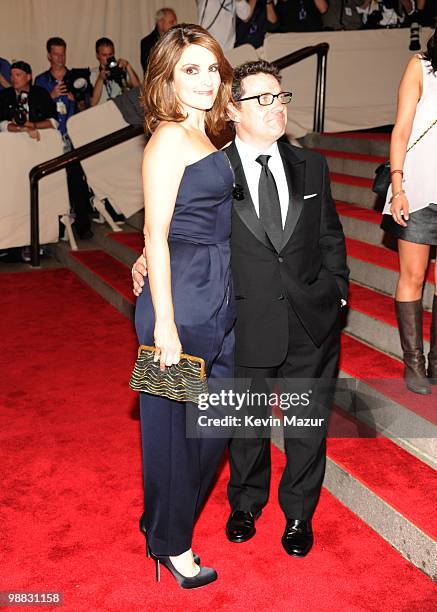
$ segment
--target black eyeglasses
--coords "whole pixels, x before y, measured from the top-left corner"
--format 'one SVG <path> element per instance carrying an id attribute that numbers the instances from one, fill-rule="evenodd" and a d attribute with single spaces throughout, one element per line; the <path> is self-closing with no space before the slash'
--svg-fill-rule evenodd
<path id="1" fill-rule="evenodd" d="M 239 102 L 253 99 L 257 99 L 259 104 L 262 106 L 267 106 L 273 104 L 275 97 L 283 104 L 289 104 L 291 100 L 292 96 L 292 92 L 281 92 L 277 94 L 265 93 L 258 95 L 244 98 L 240 98 L 237 102 Z"/>

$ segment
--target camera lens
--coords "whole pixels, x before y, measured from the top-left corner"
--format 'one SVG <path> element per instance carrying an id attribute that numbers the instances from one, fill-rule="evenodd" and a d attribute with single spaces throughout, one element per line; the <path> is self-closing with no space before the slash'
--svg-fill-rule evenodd
<path id="1" fill-rule="evenodd" d="M 15 112 L 14 117 L 14 121 L 16 125 L 21 126 L 25 125 L 25 124 L 27 120 L 27 116 L 26 112 L 22 109 L 18 108 Z"/>

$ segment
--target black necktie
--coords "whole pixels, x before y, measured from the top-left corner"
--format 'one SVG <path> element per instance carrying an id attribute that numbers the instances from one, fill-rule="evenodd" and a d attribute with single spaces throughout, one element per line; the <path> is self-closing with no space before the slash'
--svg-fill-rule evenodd
<path id="1" fill-rule="evenodd" d="M 271 155 L 260 155 L 255 159 L 262 167 L 260 176 L 258 189 L 259 201 L 259 218 L 271 242 L 279 253 L 282 245 L 283 237 L 282 220 L 279 196 L 276 183 L 272 173 L 267 165 Z"/>

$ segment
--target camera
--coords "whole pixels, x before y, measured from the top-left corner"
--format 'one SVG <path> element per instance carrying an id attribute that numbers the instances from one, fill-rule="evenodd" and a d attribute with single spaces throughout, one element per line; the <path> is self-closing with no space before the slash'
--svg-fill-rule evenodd
<path id="1" fill-rule="evenodd" d="M 108 58 L 107 62 L 106 67 L 109 73 L 107 78 L 117 83 L 121 88 L 125 88 L 126 78 L 126 71 L 118 66 L 118 62 L 113 55 L 112 57 Z"/>
<path id="2" fill-rule="evenodd" d="M 85 99 L 86 95 L 90 93 L 91 89 L 90 78 L 90 68 L 74 68 L 67 72 L 63 80 L 68 92 L 72 93 L 76 100 L 79 101 Z"/>
<path id="3" fill-rule="evenodd" d="M 28 116 L 26 108 L 27 98 L 27 93 L 21 92 L 17 99 L 17 105 L 14 111 L 13 118 L 14 123 L 19 126 L 23 126 L 27 122 Z"/>
<path id="4" fill-rule="evenodd" d="M 399 13 L 398 0 L 378 0 L 378 8 L 367 16 L 366 27 L 371 28 L 386 27 L 391 28 L 396 27 L 400 27 L 402 20 Z"/>
<path id="5" fill-rule="evenodd" d="M 373 12 L 368 15 L 366 25 L 369 27 L 377 27 L 382 19 L 383 15 L 381 10 L 374 10 Z"/>

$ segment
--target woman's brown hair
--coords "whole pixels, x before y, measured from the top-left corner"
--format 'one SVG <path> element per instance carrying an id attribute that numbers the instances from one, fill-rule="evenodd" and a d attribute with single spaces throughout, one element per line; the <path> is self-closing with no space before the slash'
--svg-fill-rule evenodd
<path id="1" fill-rule="evenodd" d="M 152 132 L 157 126 L 160 121 L 171 121 L 180 122 L 186 119 L 180 107 L 173 88 L 174 69 L 181 56 L 184 49 L 188 46 L 194 44 L 204 47 L 213 53 L 217 60 L 221 83 L 213 106 L 206 114 L 206 126 L 209 132 L 216 135 L 220 133 L 227 123 L 226 107 L 231 98 L 231 91 L 233 75 L 233 69 L 225 57 L 219 44 L 208 31 L 197 25 L 191 24 L 178 24 L 170 29 L 161 37 L 152 50 L 144 80 L 142 100 L 145 108 L 144 128 L 146 132 Z"/>

